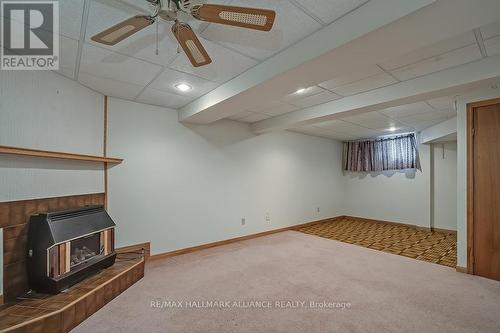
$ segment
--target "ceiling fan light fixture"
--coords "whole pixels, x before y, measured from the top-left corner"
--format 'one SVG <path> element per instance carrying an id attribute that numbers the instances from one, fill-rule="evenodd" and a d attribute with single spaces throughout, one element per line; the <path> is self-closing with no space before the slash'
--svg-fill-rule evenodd
<path id="1" fill-rule="evenodd" d="M 175 85 L 175 87 L 176 89 L 182 92 L 186 92 L 192 90 L 192 86 L 186 83 L 179 83 Z"/>
<path id="2" fill-rule="evenodd" d="M 116 44 L 160 20 L 174 22 L 171 29 L 180 46 L 191 63 L 193 67 L 200 67 L 212 63 L 210 56 L 191 27 L 186 23 L 178 20 L 184 17 L 178 17 L 179 13 L 187 14 L 196 19 L 202 21 L 269 32 L 272 28 L 277 14 L 274 10 L 255 8 L 222 5 L 200 4 L 192 4 L 192 0 L 144 0 L 155 7 L 155 11 L 150 15 L 139 15 L 125 20 L 91 37 L 91 41 L 111 46 Z M 156 53 L 158 56 L 158 23 L 156 29 Z M 188 91 L 193 87 L 189 87 L 177 88 L 181 91 Z"/>

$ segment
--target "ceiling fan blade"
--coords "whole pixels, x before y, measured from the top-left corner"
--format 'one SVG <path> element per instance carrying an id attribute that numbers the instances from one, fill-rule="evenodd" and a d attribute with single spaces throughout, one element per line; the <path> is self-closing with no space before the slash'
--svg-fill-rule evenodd
<path id="1" fill-rule="evenodd" d="M 200 5 L 193 6 L 191 13 L 196 19 L 204 21 L 229 25 L 264 31 L 270 31 L 274 23 L 276 12 L 272 10 L 253 8 L 220 5 L 202 4 Z"/>
<path id="2" fill-rule="evenodd" d="M 140 15 L 142 16 L 136 16 L 119 23 L 96 35 L 90 38 L 94 41 L 103 44 L 110 45 L 114 45 L 137 32 L 154 23 L 155 19 L 149 16 Z"/>
<path id="3" fill-rule="evenodd" d="M 194 32 L 188 24 L 177 22 L 172 27 L 172 31 L 174 34 L 180 45 L 188 57 L 190 61 L 194 67 L 198 67 L 206 65 L 211 63 L 212 61 L 207 52 L 197 37 Z"/>

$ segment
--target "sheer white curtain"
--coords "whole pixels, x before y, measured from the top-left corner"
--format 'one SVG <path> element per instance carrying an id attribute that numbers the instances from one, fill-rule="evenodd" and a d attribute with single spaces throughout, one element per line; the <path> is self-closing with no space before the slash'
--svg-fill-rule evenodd
<path id="1" fill-rule="evenodd" d="M 405 135 L 378 139 L 373 140 L 344 142 L 343 158 L 344 171 L 365 172 L 395 170 L 416 169 L 421 170 L 417 142 L 416 138 L 414 134 Z"/>

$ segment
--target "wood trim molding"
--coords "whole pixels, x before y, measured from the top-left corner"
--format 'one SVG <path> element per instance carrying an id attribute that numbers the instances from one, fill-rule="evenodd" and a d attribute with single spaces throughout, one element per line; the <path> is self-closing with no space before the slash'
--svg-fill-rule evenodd
<path id="1" fill-rule="evenodd" d="M 108 96 L 104 96 L 104 100 L 103 117 L 103 156 L 106 157 L 107 157 L 107 137 L 108 117 Z"/>
<path id="2" fill-rule="evenodd" d="M 103 120 L 103 157 L 107 158 L 107 139 L 108 117 L 108 96 L 104 96 Z M 107 211 L 108 207 L 108 162 L 104 162 L 104 196 L 105 194 L 104 201 L 104 206 Z"/>
<path id="3" fill-rule="evenodd" d="M 438 228 L 431 228 L 431 231 L 443 233 L 453 234 L 456 235 L 457 233 L 457 231 L 455 230 L 444 229 Z"/>
<path id="4" fill-rule="evenodd" d="M 123 159 L 97 156 L 89 155 L 60 152 L 41 150 L 32 149 L 15 147 L 5 146 L 0 146 L 0 154 L 5 154 L 27 156 L 46 158 L 58 159 L 69 160 L 84 161 L 93 162 L 103 162 L 113 164 L 119 164 L 123 162 Z"/>
<path id="5" fill-rule="evenodd" d="M 118 253 L 124 253 L 131 252 L 138 253 L 143 252 L 144 254 L 145 261 L 148 261 L 150 257 L 150 242 L 147 242 L 143 243 L 137 244 L 121 247 L 114 250 Z"/>
<path id="6" fill-rule="evenodd" d="M 210 248 L 229 244 L 237 242 L 251 239 L 269 235 L 285 231 L 291 230 L 295 230 L 299 228 L 330 221 L 334 221 L 342 218 L 345 216 L 339 216 L 331 218 L 300 224 L 294 225 L 282 228 L 276 229 L 271 230 L 249 235 L 229 239 L 186 248 L 181 249 L 163 253 L 156 254 L 149 257 L 149 260 L 156 260 L 180 255 L 198 251 Z"/>
<path id="7" fill-rule="evenodd" d="M 466 267 L 456 266 L 456 271 L 460 273 L 464 273 L 466 274 L 468 273 L 468 269 Z"/>
<path id="8" fill-rule="evenodd" d="M 467 205 L 467 212 L 466 216 L 467 222 L 467 266 L 466 270 L 468 274 L 474 274 L 474 207 L 473 203 L 474 195 L 474 138 L 473 130 L 474 126 L 474 113 L 477 108 L 496 104 L 500 104 L 500 98 L 474 102 L 467 104 L 466 124 L 467 136 Z"/>
<path id="9" fill-rule="evenodd" d="M 473 160 L 474 151 L 473 150 L 473 136 L 472 132 L 473 124 L 473 114 L 474 104 L 467 104 L 466 125 L 467 135 L 467 198 L 467 212 L 466 216 L 467 220 L 467 267 L 466 271 L 470 274 L 474 274 L 473 259 L 473 250 L 474 246 L 473 241 L 474 241 L 473 232 L 473 172 L 474 174 L 473 165 L 474 165 Z"/>

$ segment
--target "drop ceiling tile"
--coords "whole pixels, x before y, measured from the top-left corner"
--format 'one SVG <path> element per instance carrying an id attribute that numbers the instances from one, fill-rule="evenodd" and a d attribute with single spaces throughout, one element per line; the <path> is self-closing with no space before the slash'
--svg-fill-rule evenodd
<path id="1" fill-rule="evenodd" d="M 484 43 L 488 56 L 492 56 L 495 55 L 500 54 L 500 36 L 496 36 L 498 37 L 491 38 L 487 40 L 484 41 Z"/>
<path id="2" fill-rule="evenodd" d="M 337 129 L 352 125 L 353 124 L 348 123 L 338 119 L 333 119 L 335 120 L 329 120 L 317 123 L 314 124 L 315 127 L 317 127 L 334 130 Z"/>
<path id="3" fill-rule="evenodd" d="M 316 86 L 310 86 L 312 87 L 304 88 L 305 90 L 300 92 L 300 93 L 296 92 L 292 92 L 292 93 L 282 98 L 283 101 L 287 102 L 291 102 L 293 101 L 302 99 L 306 97 L 318 94 L 325 91 L 323 88 Z"/>
<path id="4" fill-rule="evenodd" d="M 159 54 L 156 56 L 156 25 L 152 25 L 140 31 L 119 43 L 113 46 L 104 45 L 94 42 L 90 38 L 96 34 L 103 31 L 112 26 L 135 15 L 149 12 L 146 10 L 140 11 L 135 11 L 115 0 L 116 1 L 92 1 L 90 7 L 85 39 L 87 43 L 119 53 L 157 64 L 165 66 L 171 63 L 177 55 L 177 43 L 170 30 L 171 24 L 162 20 L 159 21 L 159 29 L 160 33 L 159 44 Z M 147 1 L 136 2 L 137 5 L 145 3 L 147 8 Z"/>
<path id="5" fill-rule="evenodd" d="M 457 112 L 453 109 L 449 109 L 445 110 L 439 110 L 438 112 L 442 115 L 447 117 L 448 118 L 456 117 L 457 116 Z"/>
<path id="6" fill-rule="evenodd" d="M 87 44 L 83 47 L 80 69 L 80 73 L 84 73 L 99 77 L 145 86 L 160 72 L 161 66 L 151 64 L 140 60 L 115 53 L 108 50 Z"/>
<path id="7" fill-rule="evenodd" d="M 466 33 L 423 48 L 418 49 L 404 55 L 379 63 L 385 70 L 392 70 L 412 64 L 417 63 L 436 56 L 471 45 L 476 44 L 475 34 L 471 31 Z"/>
<path id="8" fill-rule="evenodd" d="M 256 65 L 256 61 L 200 37 L 200 40 L 206 49 L 212 60 L 211 64 L 204 66 L 195 68 L 191 64 L 184 53 L 178 54 L 174 61 L 168 66 L 172 69 L 195 75 L 214 82 L 223 83 L 252 67 Z"/>
<path id="9" fill-rule="evenodd" d="M 390 71 L 394 76 L 401 80 L 407 80 L 432 73 L 449 68 L 477 60 L 482 58 L 480 51 L 476 44 L 443 54 L 406 66 Z"/>
<path id="10" fill-rule="evenodd" d="M 380 136 L 381 132 L 374 130 L 361 127 L 358 126 L 348 130 L 345 128 L 342 129 L 328 130 L 329 132 L 334 134 L 338 137 L 342 136 L 342 137 L 346 139 L 347 137 L 351 138 L 362 139 L 374 138 Z"/>
<path id="11" fill-rule="evenodd" d="M 489 39 L 496 36 L 500 36 L 500 21 L 498 21 L 494 23 L 480 28 L 482 35 L 483 39 Z"/>
<path id="12" fill-rule="evenodd" d="M 272 116 L 276 116 L 294 111 L 299 110 L 299 108 L 293 105 L 282 102 L 272 102 L 270 103 L 262 106 L 252 107 L 251 107 L 247 110 L 254 112 L 261 113 Z"/>
<path id="13" fill-rule="evenodd" d="M 113 6 L 117 9 L 126 11 L 130 14 L 135 15 L 151 13 L 153 6 L 146 1 L 128 0 L 94 0 L 92 1 L 103 3 L 108 5 Z"/>
<path id="14" fill-rule="evenodd" d="M 78 81 L 85 86 L 101 93 L 107 96 L 125 99 L 133 99 L 139 94 L 143 87 L 138 85 L 113 80 L 94 76 L 84 73 L 80 73 L 78 77 Z"/>
<path id="15" fill-rule="evenodd" d="M 377 130 L 383 130 L 399 126 L 400 125 L 397 121 L 377 112 L 369 112 L 367 113 L 341 118 L 342 120 L 367 128 Z"/>
<path id="16" fill-rule="evenodd" d="M 355 141 L 361 139 L 361 138 L 343 133 L 333 132 L 332 134 L 331 132 L 329 137 L 336 140 L 344 142 L 347 141 Z"/>
<path id="17" fill-rule="evenodd" d="M 407 124 L 408 125 L 415 129 L 416 131 L 420 131 L 427 128 L 435 125 L 446 120 L 447 119 L 434 119 L 436 120 L 418 121 L 414 121 Z"/>
<path id="18" fill-rule="evenodd" d="M 203 95 L 216 88 L 219 84 L 195 76 L 165 68 L 163 72 L 153 81 L 150 87 L 155 89 L 172 93 L 179 95 L 187 96 L 192 97 L 198 97 Z M 184 92 L 179 91 L 175 86 L 175 85 L 180 83 L 184 83 L 189 84 L 192 88 L 191 90 Z"/>
<path id="19" fill-rule="evenodd" d="M 254 114 L 253 112 L 247 111 L 243 111 L 226 118 L 228 119 L 235 120 L 239 120 L 250 116 Z"/>
<path id="20" fill-rule="evenodd" d="M 59 1 L 60 19 L 60 34 L 67 37 L 78 40 L 80 37 L 80 33 L 82 22 L 83 13 L 84 1 L 80 0 L 66 0 L 62 1 Z"/>
<path id="21" fill-rule="evenodd" d="M 136 100 L 137 102 L 154 105 L 175 109 L 182 107 L 194 99 L 185 96 L 181 96 L 158 90 L 151 88 L 146 88 Z"/>
<path id="22" fill-rule="evenodd" d="M 381 113 L 387 116 L 392 118 L 397 119 L 401 117 L 416 114 L 429 112 L 434 111 L 432 107 L 428 104 L 424 102 L 419 102 L 415 103 L 409 104 L 393 107 L 379 111 Z"/>
<path id="23" fill-rule="evenodd" d="M 251 123 L 259 121 L 270 118 L 270 116 L 268 115 L 257 113 L 252 113 L 252 114 L 239 120 L 240 121 Z"/>
<path id="24" fill-rule="evenodd" d="M 325 103 L 342 98 L 342 97 L 338 95 L 328 91 L 325 91 L 318 94 L 312 96 L 306 97 L 296 101 L 290 103 L 301 108 L 306 108 Z"/>
<path id="25" fill-rule="evenodd" d="M 80 0 L 65 0 L 63 1 L 58 1 L 59 5 L 59 35 L 60 35 L 77 40 L 80 38 L 80 33 L 82 21 L 83 11 L 83 7 L 84 1 Z"/>
<path id="26" fill-rule="evenodd" d="M 394 127 L 389 130 L 390 129 L 380 130 L 379 136 L 396 135 L 404 133 L 408 133 L 416 131 L 415 130 L 415 128 L 402 125 L 403 126 L 400 126 Z"/>
<path id="27" fill-rule="evenodd" d="M 345 74 L 339 75 L 330 80 L 323 82 L 318 85 L 329 90 L 335 89 L 337 87 L 358 81 L 375 75 L 385 73 L 378 66 L 374 65 L 367 65 L 365 66 L 360 66 L 352 70 Z"/>
<path id="28" fill-rule="evenodd" d="M 323 138 L 334 139 L 335 134 L 329 131 L 318 128 L 310 127 L 303 127 L 299 128 L 290 130 L 289 131 L 293 132 L 307 135 L 312 136 L 319 137 Z"/>
<path id="29" fill-rule="evenodd" d="M 426 102 L 431 105 L 434 109 L 439 110 L 453 109 L 454 105 L 454 100 L 456 100 L 452 97 L 439 97 L 441 98 L 437 98 L 430 100 Z"/>
<path id="30" fill-rule="evenodd" d="M 348 96 L 353 95 L 375 89 L 379 88 L 393 84 L 397 82 L 394 78 L 389 75 L 385 73 L 381 73 L 355 82 L 344 85 L 331 89 L 333 92 L 342 96 Z"/>
<path id="31" fill-rule="evenodd" d="M 324 23 L 329 24 L 351 11 L 369 1 L 367 0 L 301 0 L 300 3 L 302 5 L 308 10 L 323 21 Z"/>
<path id="32" fill-rule="evenodd" d="M 321 129 L 356 137 L 361 138 L 375 137 L 379 135 L 378 131 L 360 126 L 356 124 L 351 123 L 335 119 L 337 120 L 332 120 L 321 123 L 314 124 L 315 127 L 321 128 Z"/>
<path id="33" fill-rule="evenodd" d="M 406 116 L 399 118 L 399 122 L 400 121 L 405 124 L 410 125 L 414 123 L 415 122 L 427 121 L 438 120 L 444 120 L 452 117 L 457 114 L 453 111 L 451 110 L 447 110 L 445 111 L 434 111 L 425 113 L 417 114 Z"/>
<path id="34" fill-rule="evenodd" d="M 228 26 L 212 24 L 202 33 L 203 37 L 213 41 L 256 59 L 263 60 L 278 52 L 315 31 L 321 28 L 320 24 L 291 3 L 289 0 L 254 0 L 250 2 L 245 0 L 236 0 L 231 2 L 231 5 L 238 6 L 249 6 L 259 8 L 274 9 L 277 13 L 275 22 L 271 31 L 265 32 Z"/>
<path id="35" fill-rule="evenodd" d="M 77 55 L 78 45 L 78 41 L 60 35 L 60 40 L 59 69 L 57 72 L 69 78 L 74 79 Z"/>

